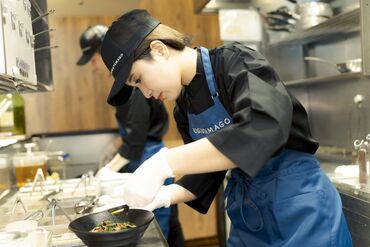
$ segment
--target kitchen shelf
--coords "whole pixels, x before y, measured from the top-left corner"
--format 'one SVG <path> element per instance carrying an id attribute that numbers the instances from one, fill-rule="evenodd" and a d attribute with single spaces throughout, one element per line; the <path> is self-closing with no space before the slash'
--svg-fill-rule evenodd
<path id="1" fill-rule="evenodd" d="M 283 39 L 270 43 L 271 46 L 285 45 L 292 44 L 306 44 L 311 43 L 315 41 L 330 38 L 334 36 L 346 34 L 355 32 L 360 30 L 360 20 L 361 12 L 359 7 L 352 10 L 338 15 L 316 26 L 310 28 L 306 30 L 298 31 L 294 33 Z"/>
<path id="2" fill-rule="evenodd" d="M 48 85 L 38 82 L 36 83 L 38 84 L 32 84 L 6 76 L 2 75 L 0 75 L 0 94 L 16 92 L 17 91 L 21 93 L 26 92 L 43 92 L 50 91 L 54 90 L 52 85 Z"/>
<path id="3" fill-rule="evenodd" d="M 324 76 L 308 78 L 304 79 L 294 80 L 284 82 L 285 85 L 289 87 L 290 86 L 302 85 L 318 83 L 326 82 L 330 82 L 344 79 L 353 78 L 359 78 L 363 76 L 362 72 L 348 72 L 350 73 L 346 73 L 330 76 Z"/>

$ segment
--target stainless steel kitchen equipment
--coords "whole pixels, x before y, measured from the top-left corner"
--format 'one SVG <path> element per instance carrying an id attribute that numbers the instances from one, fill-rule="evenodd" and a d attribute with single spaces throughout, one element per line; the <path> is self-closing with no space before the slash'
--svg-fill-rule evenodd
<path id="1" fill-rule="evenodd" d="M 4 49 L 0 49 L 0 74 L 4 77 L 16 81 L 20 80 L 35 85 L 37 82 L 35 67 L 34 48 L 34 41 L 32 37 L 33 30 L 32 29 L 31 8 L 31 4 L 29 0 L 24 0 L 22 5 L 19 1 L 3 0 L 1 6 L 1 10 L 2 18 L 0 18 L 0 24 L 2 27 L 0 33 L 1 44 Z"/>
<path id="2" fill-rule="evenodd" d="M 300 20 L 298 22 L 298 28 L 303 29 L 307 29 L 326 21 L 333 16 L 333 12 L 331 7 L 330 4 L 318 1 L 309 1 L 311 2 L 307 2 L 299 3 L 297 5 L 297 11 L 300 16 Z"/>
<path id="3" fill-rule="evenodd" d="M 298 6 L 298 13 L 302 16 L 320 16 L 327 17 L 329 18 L 333 16 L 333 12 L 331 7 L 330 4 L 318 1 L 310 1 L 312 2 L 307 2 L 299 3 Z"/>
<path id="4" fill-rule="evenodd" d="M 316 57 L 312 57 L 306 56 L 308 57 L 304 57 L 304 60 L 309 61 L 321 62 L 322 63 L 328 64 L 335 67 L 338 71 L 342 73 L 353 72 L 361 72 L 362 68 L 362 59 L 360 58 L 347 60 L 347 61 L 336 63 L 328 61 L 328 60 Z"/>
<path id="5" fill-rule="evenodd" d="M 367 166 L 367 153 L 368 145 L 367 141 L 361 140 L 356 139 L 354 142 L 354 146 L 357 151 L 357 164 L 359 168 L 359 181 L 358 181 L 361 187 L 361 188 L 365 188 L 367 184 L 368 181 L 367 180 L 368 173 Z"/>
<path id="6" fill-rule="evenodd" d="M 46 4 L 46 0 L 24 0 L 20 1 L 8 0 L 2 0 L 0 7 L 0 78 L 0 93 L 16 91 L 22 92 L 43 91 L 51 90 L 52 81 L 50 47 L 45 51 L 39 49 L 50 46 L 50 38 L 48 33 L 43 33 L 43 35 L 34 36 L 33 34 L 49 29 L 46 17 L 50 12 L 45 11 Z M 39 53 L 43 52 L 43 54 L 36 54 L 35 51 Z M 48 14 L 42 15 L 46 12 Z"/>
<path id="7" fill-rule="evenodd" d="M 75 204 L 75 208 L 74 208 L 76 213 L 79 214 L 90 213 L 93 208 L 94 208 L 96 203 L 99 199 L 99 197 L 97 196 L 86 196 L 86 197 L 82 199 L 78 202 Z"/>

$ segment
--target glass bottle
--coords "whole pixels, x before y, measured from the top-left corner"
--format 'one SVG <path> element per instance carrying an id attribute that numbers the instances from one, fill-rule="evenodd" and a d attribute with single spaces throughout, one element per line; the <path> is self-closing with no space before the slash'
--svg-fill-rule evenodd
<path id="1" fill-rule="evenodd" d="M 24 101 L 21 95 L 17 93 L 12 94 L 8 93 L 10 94 L 0 95 L 0 131 L 2 134 L 13 135 L 25 135 L 26 133 L 25 120 Z"/>

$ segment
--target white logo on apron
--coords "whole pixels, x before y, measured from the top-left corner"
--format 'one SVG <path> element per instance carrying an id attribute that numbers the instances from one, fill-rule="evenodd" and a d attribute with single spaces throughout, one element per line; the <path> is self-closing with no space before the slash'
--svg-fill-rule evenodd
<path id="1" fill-rule="evenodd" d="M 196 134 L 208 134 L 216 132 L 221 129 L 227 125 L 228 125 L 232 122 L 231 121 L 229 118 L 225 118 L 225 119 L 217 123 L 212 126 L 205 128 L 192 128 L 193 132 Z"/>

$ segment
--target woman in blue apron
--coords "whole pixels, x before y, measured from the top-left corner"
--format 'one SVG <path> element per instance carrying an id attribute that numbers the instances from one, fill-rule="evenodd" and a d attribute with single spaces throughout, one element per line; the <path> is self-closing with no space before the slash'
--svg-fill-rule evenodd
<path id="1" fill-rule="evenodd" d="M 321 169 L 314 155 L 319 145 L 311 136 L 306 111 L 295 97 L 289 93 L 273 69 L 261 54 L 238 43 L 227 44 L 211 50 L 204 48 L 190 49 L 188 37 L 164 25 L 144 10 L 134 10 L 125 14 L 112 23 L 103 42 L 101 50 L 103 61 L 116 80 L 108 97 L 108 104 L 117 105 L 128 100 L 133 88 L 139 88 L 145 97 L 161 100 L 176 100 L 174 115 L 185 145 L 170 149 L 164 148 L 143 163 L 123 187 L 123 198 L 130 206 L 152 209 L 182 202 L 202 213 L 206 213 L 224 179 L 227 170 L 231 168 L 231 177 L 225 190 L 227 212 L 231 220 L 231 228 L 227 246 L 239 247 L 244 246 L 323 246 L 327 247 L 352 246 L 352 242 L 342 210 L 341 200 L 336 190 Z M 176 175 L 184 175 L 177 183 L 162 187 L 163 180 Z"/>
<path id="2" fill-rule="evenodd" d="M 139 90 L 136 90 L 125 104 L 116 106 L 116 112 L 115 116 L 119 126 L 120 142 L 120 146 L 116 155 L 105 167 L 99 170 L 98 176 L 111 175 L 111 171 L 128 172 L 133 173 L 143 162 L 164 147 L 162 139 L 168 128 L 168 115 L 163 103 L 152 99 L 146 99 Z M 102 62 L 99 50 L 108 27 L 101 25 L 97 25 L 88 28 L 80 37 L 80 44 L 83 54 L 77 63 L 79 65 L 83 65 L 89 62 L 93 65 L 94 70 L 104 73 L 106 69 Z M 171 208 L 159 208 L 153 211 L 165 237 L 169 238 L 170 226 Z M 169 178 L 164 181 L 165 186 L 173 183 L 173 178 Z M 182 239 L 182 232 L 177 230 L 177 235 Z M 177 214 L 173 217 L 177 218 Z M 103 171 L 110 170 L 107 172 Z"/>

